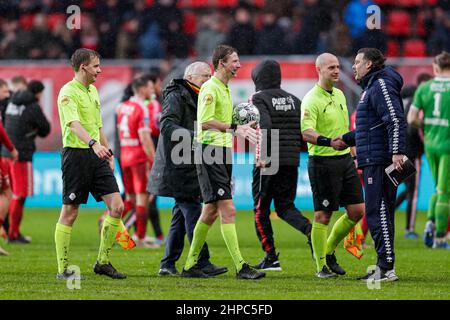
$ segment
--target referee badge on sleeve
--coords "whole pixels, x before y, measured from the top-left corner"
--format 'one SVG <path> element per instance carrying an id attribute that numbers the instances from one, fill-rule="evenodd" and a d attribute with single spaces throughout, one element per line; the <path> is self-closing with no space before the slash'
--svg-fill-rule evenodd
<path id="1" fill-rule="evenodd" d="M 210 94 L 206 94 L 203 99 L 204 104 L 207 105 L 211 104 L 214 100 L 212 95 Z"/>
<path id="2" fill-rule="evenodd" d="M 69 103 L 70 99 L 68 96 L 63 96 L 61 100 L 61 105 L 64 106 L 65 106 Z"/>

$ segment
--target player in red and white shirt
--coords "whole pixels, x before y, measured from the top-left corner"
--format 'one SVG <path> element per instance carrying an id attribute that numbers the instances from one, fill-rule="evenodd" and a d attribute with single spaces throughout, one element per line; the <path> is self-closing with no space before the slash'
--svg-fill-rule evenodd
<path id="1" fill-rule="evenodd" d="M 12 195 L 10 183 L 10 179 L 7 168 L 5 168 L 3 161 L 0 161 L 0 230 L 2 227 L 5 219 L 8 212 L 9 205 Z M 2 123 L 1 114 L 0 117 L 0 143 L 10 151 L 13 160 L 16 161 L 18 160 L 18 152 L 12 143 L 7 134 Z M 7 82 L 0 78 L 0 101 L 4 100 L 9 98 L 10 94 Z M 7 251 L 0 247 L 0 255 L 8 255 Z"/>
<path id="2" fill-rule="evenodd" d="M 149 111 L 145 101 L 148 100 L 153 92 L 153 83 L 145 77 L 136 77 L 132 83 L 132 87 L 134 95 L 128 100 L 122 103 L 117 110 L 117 120 L 121 153 L 120 157 L 122 173 L 126 196 L 124 204 L 124 217 L 134 206 L 136 210 L 136 234 L 138 239 L 137 246 L 149 248 L 154 247 L 144 241 L 146 233 L 147 221 L 147 211 L 148 195 L 146 188 L 148 177 L 149 163 L 153 162 L 155 152 L 155 148 L 151 138 L 150 119 Z"/>

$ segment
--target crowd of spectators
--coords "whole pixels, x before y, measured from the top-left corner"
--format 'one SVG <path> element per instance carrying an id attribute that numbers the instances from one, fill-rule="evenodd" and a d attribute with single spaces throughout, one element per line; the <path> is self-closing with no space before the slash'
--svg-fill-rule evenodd
<path id="1" fill-rule="evenodd" d="M 351 56 L 357 48 L 368 46 L 376 47 L 386 53 L 389 37 L 382 21 L 381 30 L 366 28 L 367 8 L 375 3 L 371 0 L 266 0 L 263 6 L 255 6 L 251 0 L 241 1 L 234 7 L 212 7 L 188 8 L 177 6 L 177 0 L 83 0 L 76 1 L 60 0 L 0 0 L 0 59 L 63 59 L 69 57 L 75 48 L 84 47 L 96 50 L 105 58 L 121 58 L 125 59 L 144 58 L 164 59 L 194 57 L 207 57 L 218 43 L 225 43 L 236 47 L 241 55 L 317 54 L 326 50 L 341 56 Z M 423 10 L 424 25 L 426 29 L 427 55 L 433 55 L 444 49 L 450 51 L 450 0 L 439 0 L 434 7 L 424 6 L 412 10 Z M 66 13 L 67 7 L 74 4 L 81 8 L 81 28 L 69 29 L 66 23 L 70 13 Z M 385 6 L 382 11 L 385 20 L 385 9 L 390 10 L 392 6 Z"/>

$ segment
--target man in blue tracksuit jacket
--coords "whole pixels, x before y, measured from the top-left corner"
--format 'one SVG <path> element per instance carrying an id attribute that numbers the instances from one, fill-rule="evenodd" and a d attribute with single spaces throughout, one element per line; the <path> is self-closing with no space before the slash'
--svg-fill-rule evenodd
<path id="1" fill-rule="evenodd" d="M 366 217 L 370 232 L 374 241 L 378 257 L 377 268 L 360 279 L 367 281 L 394 281 L 398 279 L 394 269 L 394 220 L 396 193 L 397 189 L 387 177 L 384 169 L 393 163 L 398 170 L 402 170 L 403 158 L 405 151 L 405 142 L 406 124 L 400 92 L 403 84 L 403 79 L 393 68 L 384 66 L 385 59 L 380 51 L 374 48 L 363 48 L 358 51 L 353 67 L 355 78 L 360 84 L 363 89 L 357 108 L 355 130 L 341 137 L 349 145 L 356 145 L 358 167 L 363 170 L 365 195 Z"/>

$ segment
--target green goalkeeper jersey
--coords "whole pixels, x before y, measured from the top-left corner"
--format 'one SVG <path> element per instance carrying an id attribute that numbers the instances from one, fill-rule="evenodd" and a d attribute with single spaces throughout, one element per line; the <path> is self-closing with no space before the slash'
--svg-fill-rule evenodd
<path id="1" fill-rule="evenodd" d="M 450 128 L 449 124 L 450 120 L 450 78 L 437 77 L 419 86 L 414 95 L 413 106 L 424 111 L 424 129 L 425 137 L 424 143 L 426 149 L 433 152 L 450 154 Z"/>

